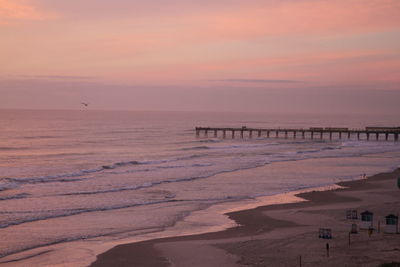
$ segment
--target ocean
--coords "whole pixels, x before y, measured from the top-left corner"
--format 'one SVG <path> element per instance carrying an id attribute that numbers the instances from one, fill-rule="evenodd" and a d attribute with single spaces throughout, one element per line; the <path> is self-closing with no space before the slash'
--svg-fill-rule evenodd
<path id="1" fill-rule="evenodd" d="M 195 126 L 238 127 L 294 127 L 298 128 L 321 127 L 338 127 L 361 128 L 368 126 L 400 126 L 399 116 L 379 115 L 332 115 L 184 112 L 96 111 L 89 110 L 59 111 L 0 110 L 0 266 L 84 266 L 94 260 L 95 254 L 120 243 L 179 234 L 188 234 L 221 229 L 230 225 L 220 216 L 221 210 L 241 207 L 265 197 L 271 197 L 293 191 L 328 186 L 340 181 L 359 179 L 363 173 L 369 175 L 392 170 L 400 166 L 400 142 L 389 141 L 361 140 L 334 137 L 333 140 L 278 138 L 265 136 L 240 139 L 213 137 L 195 136 Z"/>

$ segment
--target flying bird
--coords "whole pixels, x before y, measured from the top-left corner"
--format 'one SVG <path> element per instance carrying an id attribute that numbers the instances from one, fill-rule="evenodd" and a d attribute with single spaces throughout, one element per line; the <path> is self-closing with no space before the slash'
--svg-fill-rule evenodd
<path id="1" fill-rule="evenodd" d="M 86 107 L 90 104 L 88 103 L 82 102 L 80 103 Z"/>

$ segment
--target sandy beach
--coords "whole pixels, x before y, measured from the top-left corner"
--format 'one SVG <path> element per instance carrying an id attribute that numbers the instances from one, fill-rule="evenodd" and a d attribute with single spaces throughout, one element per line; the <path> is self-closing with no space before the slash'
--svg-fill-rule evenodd
<path id="1" fill-rule="evenodd" d="M 92 267 L 110 266 L 265 266 L 378 266 L 383 263 L 400 262 L 400 234 L 385 234 L 385 216 L 392 213 L 398 216 L 400 209 L 400 190 L 397 186 L 397 179 L 400 175 L 400 169 L 393 172 L 378 174 L 367 179 L 340 183 L 343 189 L 331 191 L 303 193 L 297 196 L 308 200 L 304 202 L 266 206 L 226 214 L 240 225 L 223 231 L 198 235 L 158 239 L 118 246 L 98 256 Z M 360 219 L 356 220 L 346 219 L 346 213 L 347 209 L 355 209 L 359 214 L 367 209 L 374 213 L 373 232 L 370 237 L 367 230 L 358 230 L 358 234 L 351 234 L 349 243 L 349 235 L 351 224 L 355 223 L 360 227 Z M 330 228 L 332 232 L 332 239 L 319 239 L 319 228 Z M 329 258 L 326 248 L 329 243 Z"/>

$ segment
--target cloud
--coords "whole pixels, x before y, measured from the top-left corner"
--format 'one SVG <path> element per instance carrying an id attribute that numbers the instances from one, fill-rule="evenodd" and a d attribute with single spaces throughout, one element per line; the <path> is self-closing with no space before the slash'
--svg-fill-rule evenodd
<path id="1" fill-rule="evenodd" d="M 274 35 L 278 36 L 290 34 L 301 36 L 305 34 L 310 35 L 330 34 L 334 33 L 347 34 L 373 32 L 384 30 L 396 30 L 400 25 L 399 13 L 400 11 L 400 1 L 396 0 L 371 0 L 367 1 L 353 0 L 346 0 L 324 1 L 319 0 L 277 1 L 264 0 L 259 2 L 255 5 L 246 0 L 242 6 L 237 6 L 223 11 L 211 12 L 206 15 L 198 17 L 200 19 L 199 24 L 203 26 L 204 34 L 214 35 L 214 38 L 229 39 L 243 39 Z"/>
<path id="2" fill-rule="evenodd" d="M 40 75 L 30 76 L 24 75 L 26 76 L 20 76 L 23 77 L 37 79 L 47 79 L 64 80 L 86 80 L 91 79 L 94 77 L 88 76 L 81 76 L 63 75 Z"/>
<path id="3" fill-rule="evenodd" d="M 301 83 L 304 81 L 290 80 L 271 79 L 224 79 L 220 80 L 213 80 L 211 81 L 224 82 L 229 82 L 246 83 Z"/>
<path id="4" fill-rule="evenodd" d="M 2 32 L 0 39 L 5 64 L 0 65 L 0 72 L 12 75 L 25 74 L 36 75 L 24 79 L 63 81 L 85 80 L 91 77 L 123 83 L 152 84 L 202 83 L 220 86 L 224 85 L 254 87 L 280 87 L 317 85 L 329 83 L 343 83 L 380 80 L 398 84 L 398 67 L 400 63 L 398 50 L 400 21 L 398 16 L 400 8 L 400 0 L 261 0 L 257 1 L 225 0 L 214 1 L 168 0 L 168 5 L 162 0 L 135 1 L 129 0 L 58 0 L 0 0 L 4 15 L 4 3 L 8 4 L 8 17 L 40 18 L 44 11 L 53 10 L 60 18 L 49 23 L 25 23 Z M 380 54 L 393 54 L 397 57 L 384 57 Z M 366 56 L 359 51 L 367 51 Z"/>
<path id="5" fill-rule="evenodd" d="M 7 24 L 14 20 L 41 20 L 47 17 L 45 13 L 37 9 L 30 0 L 0 0 L 0 24 Z"/>
<path id="6" fill-rule="evenodd" d="M 4 6 L 7 14 L 12 17 L 35 18 L 43 16 L 43 10 L 51 10 L 65 18 L 77 21 L 92 21 L 97 20 L 109 22 L 115 20 L 126 22 L 138 22 L 131 28 L 148 28 L 147 32 L 164 32 L 167 28 L 179 30 L 171 39 L 184 36 L 196 36 L 201 39 L 206 38 L 237 39 L 270 35 L 337 33 L 369 32 L 383 30 L 398 29 L 400 22 L 398 16 L 400 9 L 400 0 L 337 0 L 333 1 L 321 0 L 265 0 L 255 1 L 221 0 L 217 1 L 207 0 L 201 1 L 169 0 L 167 6 L 164 0 L 135 1 L 129 0 L 117 0 L 113 1 L 105 0 L 68 0 L 64 1 L 46 0 L 35 0 L 34 5 L 32 0 L 0 0 L 0 6 Z M 149 28 L 149 24 L 154 25 L 153 29 Z M 186 31 L 180 32 L 179 28 Z"/>

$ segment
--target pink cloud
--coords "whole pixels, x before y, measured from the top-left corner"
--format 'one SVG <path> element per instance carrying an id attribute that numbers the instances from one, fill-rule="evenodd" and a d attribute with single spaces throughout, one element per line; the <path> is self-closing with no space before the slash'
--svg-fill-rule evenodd
<path id="1" fill-rule="evenodd" d="M 0 24 L 7 24 L 13 20 L 40 20 L 45 19 L 48 15 L 41 11 L 36 8 L 30 0 L 0 0 Z"/>
<path id="2" fill-rule="evenodd" d="M 226 79 L 273 80 L 296 80 L 316 83 L 321 82 L 363 80 L 362 76 L 367 73 L 367 79 L 399 81 L 394 77 L 400 60 L 397 56 L 391 61 L 383 55 L 398 53 L 392 51 L 398 39 L 384 39 L 400 28 L 400 0 L 278 0 L 242 1 L 235 0 L 203 1 L 169 0 L 168 7 L 163 8 L 163 0 L 136 1 L 126 0 L 89 0 L 85 1 L 75 0 L 62 1 L 50 0 L 0 0 L 0 18 L 29 20 L 42 19 L 48 15 L 47 9 L 57 13 L 59 19 L 51 24 L 33 24 L 31 29 L 28 23 L 17 30 L 10 28 L 7 44 L 4 40 L 2 46 L 7 48 L 11 64 L 2 68 L 11 73 L 38 75 L 63 74 L 108 77 L 127 82 L 165 82 L 222 80 Z M 378 40 L 375 33 L 389 33 Z M 32 29 L 35 34 L 28 34 Z"/>
<path id="3" fill-rule="evenodd" d="M 306 34 L 359 33 L 377 31 L 384 29 L 389 30 L 397 29 L 400 25 L 400 1 L 394 0 L 372 0 L 368 1 L 356 0 L 339 0 L 331 1 L 301 0 L 299 1 L 274 1 L 273 4 L 269 1 L 258 2 L 254 5 L 250 4 L 246 1 L 242 6 L 198 18 L 198 23 L 203 25 L 204 32 L 214 34 L 215 36 L 232 38 L 253 37 L 271 35 L 282 35 L 289 34 L 302 35 Z"/>
<path id="4" fill-rule="evenodd" d="M 221 85 L 281 88 L 319 86 L 324 86 L 328 84 L 365 84 L 377 82 L 400 83 L 398 72 L 400 68 L 400 57 L 380 51 L 345 51 L 341 52 L 334 52 L 314 53 L 271 58 L 248 59 L 238 60 L 226 60 L 200 63 L 161 65 L 144 67 L 124 74 L 137 81 L 141 81 L 151 79 L 155 82 L 159 79 L 163 81 L 176 81 L 192 83 L 194 79 L 198 85 L 208 85 L 217 86 Z M 300 81 L 295 84 L 288 82 L 272 83 L 238 83 L 229 79 L 256 80 L 284 80 Z"/>
<path id="5" fill-rule="evenodd" d="M 108 40 L 98 46 L 103 46 L 104 51 L 111 49 L 120 53 L 124 56 L 126 50 L 128 54 L 135 53 L 156 53 L 179 47 L 197 46 L 204 44 L 210 44 L 232 40 L 250 40 L 264 37 L 277 36 L 297 36 L 303 39 L 308 35 L 325 36 L 349 35 L 396 30 L 400 27 L 400 19 L 398 15 L 400 11 L 400 1 L 394 0 L 372 0 L 368 1 L 354 0 L 321 1 L 317 0 L 279 1 L 263 0 L 254 4 L 247 1 L 241 4 L 229 5 L 213 9 L 212 3 L 208 12 L 196 12 L 191 9 L 186 12 L 172 15 L 168 13 L 156 13 L 148 18 L 139 17 L 127 20 L 127 24 L 131 30 L 115 34 L 110 32 Z M 180 1 L 172 1 L 171 5 L 176 4 Z M 293 48 L 293 50 L 305 48 Z"/>

